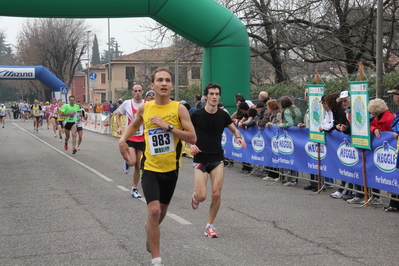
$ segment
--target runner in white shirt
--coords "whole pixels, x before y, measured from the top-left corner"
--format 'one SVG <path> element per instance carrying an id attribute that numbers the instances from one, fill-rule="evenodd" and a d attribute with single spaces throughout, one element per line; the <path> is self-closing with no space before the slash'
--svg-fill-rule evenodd
<path id="1" fill-rule="evenodd" d="M 124 161 L 123 167 L 123 171 L 128 174 L 131 166 L 134 166 L 133 181 L 133 185 L 131 191 L 131 196 L 135 198 L 140 198 L 142 197 L 139 193 L 137 188 L 140 177 L 140 160 L 142 153 L 144 149 L 144 128 L 143 123 L 135 134 L 130 138 L 126 142 L 129 147 L 130 156 L 128 161 Z M 121 121 L 120 117 L 123 115 L 126 115 L 126 128 L 131 124 L 134 119 L 139 106 L 147 101 L 142 99 L 143 89 L 141 84 L 135 84 L 132 89 L 133 99 L 129 100 L 125 100 L 122 104 L 117 114 L 116 119 L 117 124 L 118 128 L 117 132 L 120 136 L 122 133 Z"/>
<path id="2" fill-rule="evenodd" d="M 82 115 L 78 114 L 77 113 L 78 119 L 76 122 L 78 137 L 77 151 L 78 150 L 80 150 L 80 145 L 82 141 L 83 135 L 83 120 L 87 120 L 88 115 L 86 114 L 85 110 L 81 104 L 80 101 L 77 101 L 77 104 L 80 106 L 81 114 Z"/>

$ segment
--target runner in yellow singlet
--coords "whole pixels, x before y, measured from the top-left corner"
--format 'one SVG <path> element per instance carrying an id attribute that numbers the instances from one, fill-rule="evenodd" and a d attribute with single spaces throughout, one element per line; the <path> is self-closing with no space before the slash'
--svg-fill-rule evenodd
<path id="1" fill-rule="evenodd" d="M 160 224 L 163 220 L 165 216 L 176 185 L 181 158 L 182 140 L 192 144 L 196 143 L 196 135 L 187 110 L 180 102 L 172 101 L 170 95 L 173 88 L 172 77 L 172 73 L 167 69 L 157 69 L 153 72 L 151 87 L 155 92 L 155 100 L 140 105 L 133 121 L 126 129 L 118 143 L 121 154 L 124 159 L 128 160 L 129 148 L 126 142 L 139 128 L 144 121 L 144 127 L 145 147 L 143 160 L 145 160 L 142 178 L 142 187 L 147 203 L 147 210 L 148 216 L 146 221 L 147 243 L 147 250 L 152 253 L 152 264 L 162 265 L 159 249 L 160 239 Z"/>
<path id="2" fill-rule="evenodd" d="M 33 116 L 34 132 L 38 133 L 38 127 L 40 123 L 40 113 L 42 109 L 43 108 L 39 105 L 39 101 L 37 100 L 35 100 L 33 105 L 31 107 L 31 115 Z"/>

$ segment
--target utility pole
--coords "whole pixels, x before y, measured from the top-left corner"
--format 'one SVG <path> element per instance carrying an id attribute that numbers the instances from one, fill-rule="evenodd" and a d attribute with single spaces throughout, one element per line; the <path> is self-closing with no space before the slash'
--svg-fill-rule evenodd
<path id="1" fill-rule="evenodd" d="M 177 38 L 177 34 L 175 34 L 175 43 L 174 47 L 175 51 L 175 100 L 178 101 L 179 101 L 179 77 L 178 60 L 178 55 Z"/>
<path id="2" fill-rule="evenodd" d="M 88 106 L 90 103 L 90 84 L 89 80 L 90 70 L 90 55 L 89 42 L 89 38 L 91 31 L 87 31 L 87 62 L 88 60 L 87 69 L 87 76 L 86 78 L 87 82 L 86 86 L 87 84 L 86 90 L 87 100 Z"/>
<path id="3" fill-rule="evenodd" d="M 376 83 L 376 98 L 381 98 L 382 96 L 383 80 L 383 0 L 378 0 L 377 7 L 377 26 L 376 57 L 376 74 L 377 78 Z"/>
<path id="4" fill-rule="evenodd" d="M 112 82 L 111 75 L 111 61 L 110 40 L 110 18 L 108 18 L 108 60 L 108 95 L 107 93 L 108 100 L 112 102 L 113 101 L 112 97 L 111 80 Z"/>

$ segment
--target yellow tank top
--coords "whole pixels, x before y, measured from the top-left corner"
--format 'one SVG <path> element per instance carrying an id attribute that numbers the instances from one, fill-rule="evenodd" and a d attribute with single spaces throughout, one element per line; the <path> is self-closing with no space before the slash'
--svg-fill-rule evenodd
<path id="1" fill-rule="evenodd" d="M 37 117 L 40 116 L 40 110 L 39 107 L 40 109 L 39 105 L 35 106 L 34 104 L 32 107 L 32 109 L 33 115 Z"/>
<path id="2" fill-rule="evenodd" d="M 62 107 L 58 107 L 57 105 L 55 113 L 57 117 L 57 121 L 63 121 L 65 120 L 63 116 L 61 114 L 62 112 L 61 111 Z"/>
<path id="3" fill-rule="evenodd" d="M 158 116 L 162 118 L 166 123 L 171 124 L 178 129 L 183 129 L 178 114 L 178 106 L 182 103 L 174 101 L 166 105 L 156 105 L 154 100 L 149 102 L 145 103 L 143 116 L 144 124 L 145 147 L 144 156 L 145 161 L 144 164 L 144 169 L 161 173 L 168 172 L 175 170 L 181 165 L 182 143 L 180 139 L 174 136 L 172 133 L 162 129 L 150 122 L 151 117 Z"/>

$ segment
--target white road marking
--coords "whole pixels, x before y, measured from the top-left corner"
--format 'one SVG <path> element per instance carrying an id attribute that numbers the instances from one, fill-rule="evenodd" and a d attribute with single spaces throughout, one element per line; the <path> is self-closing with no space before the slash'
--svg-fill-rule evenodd
<path id="1" fill-rule="evenodd" d="M 35 135 L 29 132 L 23 128 L 14 123 L 12 124 L 17 127 L 29 135 L 33 137 L 47 146 L 54 150 L 58 152 L 69 159 L 77 163 L 85 168 L 90 171 L 102 178 L 106 181 L 113 182 L 113 180 L 102 174 L 96 170 L 87 165 L 68 155 L 62 151 L 56 148 L 55 147 L 39 138 Z M 189 225 L 192 224 L 188 221 L 175 214 L 168 212 L 166 215 L 172 219 L 184 225 Z M 117 187 L 123 191 L 130 192 L 130 189 L 127 188 L 123 186 L 118 185 Z M 143 202 L 146 203 L 146 200 L 143 198 L 142 198 L 137 199 Z"/>
<path id="2" fill-rule="evenodd" d="M 130 191 L 129 189 L 123 186 L 118 185 L 117 187 L 123 191 L 127 192 Z"/>
<path id="3" fill-rule="evenodd" d="M 175 215 L 176 214 L 170 213 L 168 211 L 167 216 L 169 217 L 180 223 L 184 225 L 189 225 L 192 224 L 188 221 L 184 219 L 179 216 Z"/>
<path id="4" fill-rule="evenodd" d="M 39 141 L 46 145 L 52 149 L 58 152 L 66 157 L 71 160 L 82 166 L 88 170 L 92 172 L 102 178 L 106 181 L 112 182 L 114 181 L 96 170 L 87 165 L 72 157 L 68 155 L 62 151 L 58 149 L 29 132 L 23 128 L 14 123 L 12 124 L 19 128 L 26 133 L 35 138 Z"/>

